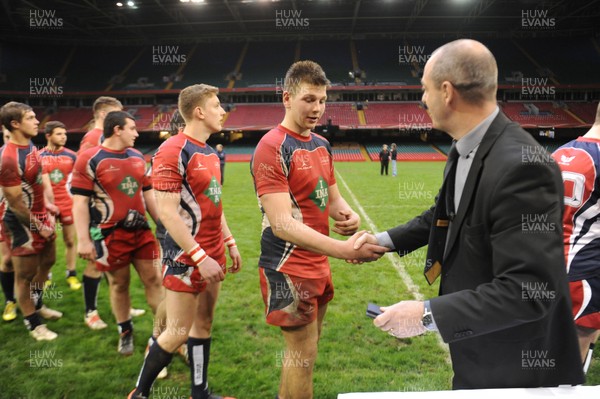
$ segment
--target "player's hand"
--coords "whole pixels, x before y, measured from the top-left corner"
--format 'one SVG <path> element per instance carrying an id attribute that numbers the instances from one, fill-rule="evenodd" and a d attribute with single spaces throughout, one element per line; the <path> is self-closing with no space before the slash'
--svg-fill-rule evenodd
<path id="1" fill-rule="evenodd" d="M 360 226 L 360 216 L 351 210 L 343 210 L 338 212 L 338 215 L 335 215 L 334 219 L 336 220 L 331 230 L 343 236 L 349 236 L 357 232 L 357 231 Z"/>
<path id="2" fill-rule="evenodd" d="M 229 255 L 232 261 L 232 266 L 227 270 L 231 273 L 236 273 L 240 271 L 242 267 L 242 259 L 238 249 L 237 246 L 234 246 L 229 248 Z"/>
<path id="3" fill-rule="evenodd" d="M 375 326 L 397 338 L 406 338 L 424 334 L 427 330 L 422 323 L 422 319 L 424 311 L 424 303 L 421 301 L 402 301 L 387 307 L 380 307 L 383 313 L 375 318 L 373 322 Z"/>
<path id="4" fill-rule="evenodd" d="M 201 275 L 203 279 L 209 283 L 215 283 L 220 282 L 224 280 L 225 276 L 221 267 L 214 259 L 208 256 L 207 258 L 200 263 L 197 266 Z"/>
<path id="5" fill-rule="evenodd" d="M 87 240 L 80 238 L 78 241 L 77 250 L 79 257 L 86 260 L 91 261 L 96 261 L 97 255 L 94 244 L 91 240 Z"/>
<path id="6" fill-rule="evenodd" d="M 45 206 L 48 212 L 52 215 L 56 216 L 60 214 L 60 209 L 55 204 L 47 202 Z"/>
<path id="7" fill-rule="evenodd" d="M 352 260 L 352 263 L 357 263 L 375 261 L 385 254 L 388 250 L 388 248 L 370 243 L 364 243 L 358 249 L 355 245 L 356 241 L 366 234 L 370 234 L 365 230 L 356 233 L 345 242 L 342 245 L 343 259 Z"/>

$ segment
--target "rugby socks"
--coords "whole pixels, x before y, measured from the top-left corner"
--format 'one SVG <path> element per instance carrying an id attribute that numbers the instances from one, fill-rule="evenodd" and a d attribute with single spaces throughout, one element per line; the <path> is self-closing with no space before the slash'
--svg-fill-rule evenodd
<path id="1" fill-rule="evenodd" d="M 207 376 L 210 352 L 211 338 L 198 338 L 188 337 L 187 343 L 189 359 L 190 362 L 192 399 L 209 399 Z"/>
<path id="2" fill-rule="evenodd" d="M 36 311 L 40 309 L 43 305 L 43 289 L 38 288 L 36 287 L 31 290 L 32 299 L 33 299 L 35 305 L 35 309 Z"/>
<path id="3" fill-rule="evenodd" d="M 124 322 L 118 323 L 119 334 L 129 334 L 133 332 L 133 324 L 131 319 L 128 320 Z"/>
<path id="4" fill-rule="evenodd" d="M 101 283 L 101 277 L 95 278 L 89 277 L 85 275 L 83 277 L 83 288 L 84 298 L 85 302 L 86 314 L 97 309 L 97 297 L 100 281 Z"/>
<path id="5" fill-rule="evenodd" d="M 14 272 L 0 272 L 0 284 L 4 293 L 6 301 L 10 301 L 15 302 L 14 289 Z"/>
<path id="6" fill-rule="evenodd" d="M 148 354 L 145 359 L 136 384 L 136 390 L 132 397 L 135 397 L 140 394 L 145 397 L 149 397 L 150 392 L 153 384 L 160 371 L 171 362 L 173 354 L 164 351 L 156 341 L 154 341 L 149 350 Z"/>
<path id="7" fill-rule="evenodd" d="M 77 274 L 76 270 L 67 270 L 66 273 L 66 278 L 72 277 L 76 277 L 77 275 Z"/>
<path id="8" fill-rule="evenodd" d="M 37 327 L 42 324 L 39 315 L 35 312 L 28 316 L 24 316 L 24 323 L 29 330 L 32 331 Z"/>

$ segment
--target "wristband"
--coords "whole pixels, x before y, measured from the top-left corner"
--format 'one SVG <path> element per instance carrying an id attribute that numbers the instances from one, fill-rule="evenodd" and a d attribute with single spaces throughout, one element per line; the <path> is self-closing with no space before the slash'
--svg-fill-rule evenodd
<path id="1" fill-rule="evenodd" d="M 188 253 L 188 255 L 195 264 L 198 265 L 205 260 L 208 256 L 205 251 L 201 248 L 199 244 L 196 244 Z"/>
<path id="2" fill-rule="evenodd" d="M 231 235 L 224 239 L 224 241 L 228 248 L 230 248 L 237 247 L 236 242 L 232 235 Z"/>

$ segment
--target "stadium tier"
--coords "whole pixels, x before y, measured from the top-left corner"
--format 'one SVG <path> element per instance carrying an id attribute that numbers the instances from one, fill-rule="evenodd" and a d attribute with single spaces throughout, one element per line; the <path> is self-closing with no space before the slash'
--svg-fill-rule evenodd
<path id="1" fill-rule="evenodd" d="M 229 113 L 224 125 L 224 129 L 237 130 L 268 130 L 277 125 L 283 119 L 284 113 L 284 109 L 280 103 L 275 104 L 237 104 Z"/>
<path id="2" fill-rule="evenodd" d="M 596 114 L 596 110 L 599 104 L 595 102 L 586 102 L 582 103 L 576 102 L 578 103 L 568 103 L 568 110 L 570 111 L 582 120 L 587 124 L 593 124 L 595 119 Z"/>
<path id="3" fill-rule="evenodd" d="M 357 143 L 338 143 L 331 147 L 335 163 L 336 162 L 355 161 L 364 161 L 366 160 L 364 155 L 359 144 Z"/>
<path id="4" fill-rule="evenodd" d="M 413 129 L 414 130 L 431 128 L 431 119 L 423 108 L 417 103 L 384 103 L 370 102 L 364 109 L 366 124 L 368 128 L 375 128 Z"/>
<path id="5" fill-rule="evenodd" d="M 383 102 L 372 102 L 364 103 L 364 113 L 365 123 L 361 123 L 355 102 L 331 102 L 326 105 L 326 110 L 320 121 L 320 125 L 326 125 L 330 119 L 332 125 L 338 125 L 342 130 L 359 129 L 431 130 L 431 119 L 419 103 Z M 572 102 L 564 103 L 542 102 L 507 102 L 499 104 L 509 118 L 526 128 L 548 127 L 557 128 L 589 127 L 595 117 L 597 102 Z M 223 129 L 230 130 L 255 131 L 268 130 L 280 123 L 285 111 L 280 103 L 269 103 L 265 104 L 235 104 L 228 114 Z M 66 124 L 69 132 L 85 132 L 92 117 L 92 110 L 88 107 L 81 108 L 69 107 L 55 109 L 51 107 L 34 107 L 36 114 L 43 126 L 46 121 L 59 120 Z M 127 106 L 124 108 L 135 116 L 138 131 L 168 130 L 171 117 L 175 109 L 175 104 L 167 106 Z"/>
<path id="6" fill-rule="evenodd" d="M 319 122 L 324 125 L 330 120 L 332 125 L 338 125 L 342 129 L 346 129 L 359 128 L 360 123 L 357 111 L 354 103 L 335 103 L 331 102 L 326 105 L 325 112 Z"/>
<path id="7" fill-rule="evenodd" d="M 440 39 L 389 38 L 385 39 L 345 40 L 311 40 L 216 43 L 135 45 L 119 46 L 38 46 L 33 48 L 7 44 L 2 46 L 3 60 L 2 72 L 7 78 L 0 81 L 0 90 L 28 91 L 37 85 L 29 81 L 36 78 L 56 79 L 55 84 L 67 92 L 82 92 L 104 90 L 147 90 L 180 89 L 191 84 L 202 82 L 220 87 L 243 88 L 266 86 L 281 87 L 286 70 L 293 61 L 299 59 L 311 59 L 320 63 L 334 85 L 363 84 L 392 84 L 402 86 L 420 86 L 423 66 L 434 50 L 445 41 Z M 548 84 L 594 84 L 600 80 L 600 55 L 597 42 L 591 38 L 554 38 L 547 40 L 533 38 L 495 39 L 487 38 L 482 40 L 496 56 L 499 72 L 498 80 L 501 85 L 521 85 L 529 79 L 548 79 Z M 106 54 L 110 54 L 110 62 L 106 62 Z M 210 63 L 205 57 L 210 53 Z M 93 77 L 89 72 L 93 65 Z"/>
<path id="8" fill-rule="evenodd" d="M 557 103 L 549 102 L 520 102 L 516 103 L 509 102 L 500 104 L 505 114 L 512 120 L 518 122 L 521 126 L 526 128 L 547 127 L 561 128 L 570 127 L 584 127 L 585 123 L 559 107 Z"/>

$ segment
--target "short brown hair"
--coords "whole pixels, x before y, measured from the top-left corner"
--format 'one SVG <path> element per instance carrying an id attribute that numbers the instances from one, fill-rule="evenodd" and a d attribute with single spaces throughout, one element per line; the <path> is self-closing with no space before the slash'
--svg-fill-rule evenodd
<path id="1" fill-rule="evenodd" d="M 217 87 L 204 84 L 194 84 L 196 85 L 189 86 L 180 91 L 178 102 L 178 108 L 181 115 L 186 123 L 189 123 L 192 119 L 194 107 L 202 106 L 206 100 L 213 94 L 218 95 L 219 91 Z"/>
<path id="2" fill-rule="evenodd" d="M 14 120 L 21 122 L 23 117 L 26 112 L 33 110 L 29 105 L 22 103 L 12 101 L 5 104 L 5 105 L 0 108 L 0 123 L 7 129 L 12 133 L 13 129 L 10 123 Z"/>
<path id="3" fill-rule="evenodd" d="M 320 65 L 313 61 L 307 60 L 296 62 L 290 66 L 285 76 L 284 83 L 284 90 L 289 92 L 294 95 L 302 82 L 317 86 L 325 86 L 329 87 L 331 82 L 327 78 L 325 73 Z"/>
<path id="4" fill-rule="evenodd" d="M 108 106 L 117 107 L 121 109 L 122 111 L 123 107 L 123 106 L 121 102 L 117 99 L 113 97 L 107 96 L 101 96 L 96 99 L 93 104 L 92 110 L 93 110 L 94 117 L 96 117 L 97 112 L 104 109 L 104 108 Z"/>
<path id="5" fill-rule="evenodd" d="M 62 122 L 58 121 L 50 121 L 45 124 L 44 131 L 46 135 L 52 135 L 55 128 L 64 128 L 66 131 L 66 127 Z"/>

